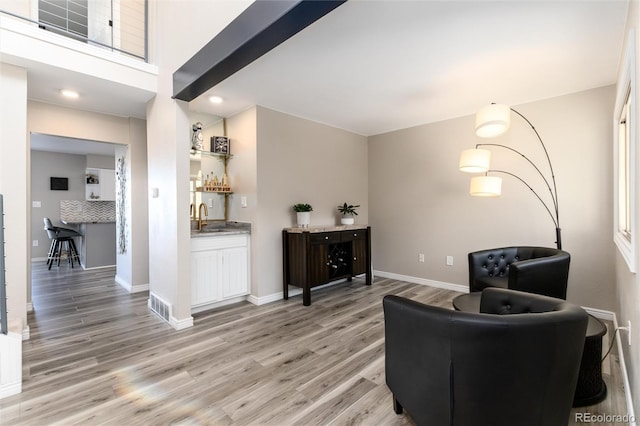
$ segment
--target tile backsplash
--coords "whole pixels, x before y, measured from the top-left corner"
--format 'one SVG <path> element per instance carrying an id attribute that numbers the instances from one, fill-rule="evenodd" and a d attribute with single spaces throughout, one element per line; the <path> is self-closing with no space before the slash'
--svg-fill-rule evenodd
<path id="1" fill-rule="evenodd" d="M 114 222 L 115 222 L 115 201 L 90 201 L 68 200 L 60 200 L 60 220 L 69 223 Z"/>

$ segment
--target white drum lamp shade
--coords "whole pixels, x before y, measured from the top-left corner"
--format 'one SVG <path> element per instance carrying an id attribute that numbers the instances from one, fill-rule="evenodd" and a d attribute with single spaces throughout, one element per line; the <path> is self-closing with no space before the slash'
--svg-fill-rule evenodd
<path id="1" fill-rule="evenodd" d="M 494 176 L 476 176 L 471 179 L 470 186 L 470 193 L 472 196 L 489 197 L 496 197 L 501 195 L 501 188 L 502 178 Z"/>
<path id="2" fill-rule="evenodd" d="M 459 163 L 459 170 L 468 173 L 483 173 L 489 170 L 490 164 L 491 152 L 488 150 L 475 148 L 477 149 L 468 149 L 461 152 Z"/>
<path id="3" fill-rule="evenodd" d="M 511 111 L 509 105 L 499 104 L 490 104 L 480 109 L 476 114 L 476 120 L 475 127 L 476 135 L 483 138 L 489 138 L 498 136 L 506 132 L 510 125 L 510 119 Z"/>

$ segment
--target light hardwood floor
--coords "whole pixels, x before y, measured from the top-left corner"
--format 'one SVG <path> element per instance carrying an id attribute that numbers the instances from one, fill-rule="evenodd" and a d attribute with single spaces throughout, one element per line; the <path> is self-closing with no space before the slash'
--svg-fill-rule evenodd
<path id="1" fill-rule="evenodd" d="M 0 401 L 0 425 L 91 425 L 95 424 L 146 425 L 250 425 L 268 424 L 275 425 L 411 425 L 410 417 L 394 415 L 390 393 L 384 382 L 384 333 L 381 300 L 385 294 L 397 294 L 430 304 L 451 307 L 451 300 L 459 293 L 387 279 L 377 279 L 370 288 L 359 279 L 313 293 L 311 306 L 303 307 L 300 296 L 258 307 L 243 303 L 196 315 L 194 327 L 177 332 L 147 310 L 147 292 L 131 295 L 114 283 L 114 268 L 84 271 L 63 266 L 48 271 L 43 263 L 35 263 L 32 271 L 34 312 L 29 315 L 31 338 L 23 344 L 23 393 Z M 607 357 L 605 379 L 610 390 L 608 398 L 603 403 L 576 411 L 620 415 L 626 412 L 616 354 Z"/>

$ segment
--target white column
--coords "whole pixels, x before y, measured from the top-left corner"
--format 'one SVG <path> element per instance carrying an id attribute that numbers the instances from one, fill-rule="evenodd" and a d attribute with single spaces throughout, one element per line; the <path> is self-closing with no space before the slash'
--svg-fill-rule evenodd
<path id="1" fill-rule="evenodd" d="M 21 337 L 28 338 L 27 311 L 27 287 L 30 282 L 30 265 L 28 261 L 28 249 L 27 242 L 30 237 L 30 210 L 28 206 L 29 183 L 28 162 L 29 147 L 27 140 L 27 75 L 25 69 L 0 63 L 0 95 L 3 99 L 0 103 L 0 193 L 4 194 L 5 256 L 8 319 L 12 326 L 10 336 L 2 336 L 0 344 L 2 352 L 0 359 L 0 397 L 7 396 L 21 391 L 21 373 L 22 369 L 21 350 Z"/>

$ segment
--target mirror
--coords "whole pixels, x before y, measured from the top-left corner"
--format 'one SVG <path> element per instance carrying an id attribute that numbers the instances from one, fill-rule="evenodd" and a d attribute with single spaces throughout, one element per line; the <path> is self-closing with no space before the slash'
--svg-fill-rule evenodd
<path id="1" fill-rule="evenodd" d="M 206 154 L 211 151 L 210 142 L 212 136 L 220 136 L 224 135 L 224 123 L 221 117 L 213 115 L 195 112 L 190 112 L 189 146 L 191 146 L 192 138 L 194 134 L 193 127 L 196 123 L 201 123 L 201 136 L 202 152 L 190 151 L 190 203 L 194 206 L 196 218 L 197 217 L 200 204 L 203 203 L 207 206 L 208 214 L 205 218 L 210 221 L 215 220 L 225 221 L 225 197 L 223 194 L 208 192 L 203 192 L 198 188 L 201 188 L 206 180 L 213 180 L 215 176 L 220 182 L 224 174 L 224 161 L 223 157 Z"/>

